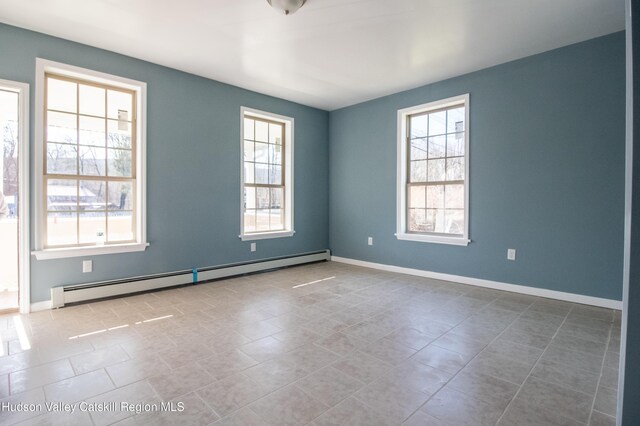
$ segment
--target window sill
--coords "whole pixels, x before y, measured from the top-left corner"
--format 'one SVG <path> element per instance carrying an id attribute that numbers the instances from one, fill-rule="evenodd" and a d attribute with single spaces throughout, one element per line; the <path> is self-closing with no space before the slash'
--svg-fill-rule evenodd
<path id="1" fill-rule="evenodd" d="M 32 253 L 36 258 L 38 260 L 43 260 L 90 256 L 121 253 L 145 251 L 149 244 L 150 243 L 133 243 L 129 244 L 108 245 L 100 246 L 92 246 L 72 248 L 49 249 L 34 251 Z"/>
<path id="2" fill-rule="evenodd" d="M 295 233 L 295 231 L 278 231 L 276 232 L 261 233 L 251 234 L 245 234 L 238 236 L 242 241 L 246 241 L 259 240 L 277 238 L 288 237 L 292 237 Z"/>
<path id="3" fill-rule="evenodd" d="M 397 233 L 395 237 L 399 240 L 422 242 L 440 244 L 444 244 L 462 246 L 467 246 L 472 241 L 467 238 L 461 237 L 451 237 L 443 236 L 427 235 L 413 234 L 401 233 Z"/>

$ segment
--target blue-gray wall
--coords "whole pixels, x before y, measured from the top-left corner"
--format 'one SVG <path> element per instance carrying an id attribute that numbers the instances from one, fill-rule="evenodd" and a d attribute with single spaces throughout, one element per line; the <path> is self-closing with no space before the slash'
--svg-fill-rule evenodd
<path id="1" fill-rule="evenodd" d="M 633 152 L 631 163 L 633 174 L 631 192 L 632 201 L 631 208 L 630 240 L 629 277 L 624 315 L 626 319 L 626 336 L 622 336 L 625 343 L 622 348 L 624 350 L 623 357 L 625 365 L 622 366 L 621 373 L 625 375 L 621 381 L 623 392 L 621 399 L 622 410 L 619 414 L 622 426 L 636 426 L 640 421 L 640 370 L 638 366 L 640 362 L 640 0 L 631 0 L 631 28 L 626 29 L 631 32 L 631 47 L 630 67 L 632 71 L 633 85 L 628 88 L 632 96 L 632 120 L 631 124 L 633 134 L 632 145 Z"/>
<path id="2" fill-rule="evenodd" d="M 621 300 L 624 214 L 625 98 L 625 47 L 624 32 L 614 34 L 335 111 L 330 113 L 330 245 L 333 255 L 367 261 L 504 282 L 610 299 Z M 467 247 L 400 241 L 394 237 L 396 222 L 396 113 L 399 109 L 465 93 L 470 93 L 470 236 L 472 243 Z M 518 256 L 515 262 L 506 260 L 506 248 L 516 248 Z M 374 246 L 367 246 L 367 236 L 374 237 Z"/>
<path id="3" fill-rule="evenodd" d="M 252 92 L 132 58 L 37 33 L 0 24 L 0 78 L 30 83 L 31 92 L 31 117 L 34 117 L 35 58 L 38 57 L 147 82 L 148 87 L 147 114 L 147 162 L 148 238 L 150 245 L 146 252 L 94 257 L 94 273 L 81 274 L 81 258 L 38 261 L 32 258 L 32 302 L 48 300 L 52 286 L 165 272 L 304 252 L 328 248 L 328 112 Z M 295 121 L 295 237 L 257 241 L 257 253 L 250 253 L 249 243 L 240 241 L 240 106 L 245 106 L 292 117 Z M 30 146 L 33 153 L 35 142 L 32 137 Z M 33 119 L 30 134 L 34 135 Z"/>
<path id="4" fill-rule="evenodd" d="M 330 248 L 334 255 L 376 262 L 620 300 L 622 279 L 624 158 L 624 37 L 622 32 L 329 113 L 234 87 L 121 55 L 5 25 L 0 26 L 0 78 L 30 83 L 33 118 L 35 58 L 39 57 L 143 81 L 148 83 L 148 237 L 151 245 L 146 252 L 94 257 L 94 273 L 81 274 L 81 258 L 32 262 L 32 302 L 47 300 L 52 286 L 150 274 Z M 395 240 L 396 172 L 396 110 L 467 92 L 470 96 L 471 173 L 470 235 L 473 242 L 467 248 Z M 258 252 L 251 254 L 247 243 L 239 241 L 240 105 L 295 117 L 295 216 L 296 236 L 258 242 Z M 506 248 L 518 249 L 518 261 L 506 261 Z M 375 246 L 366 246 L 367 236 L 374 237 Z"/>

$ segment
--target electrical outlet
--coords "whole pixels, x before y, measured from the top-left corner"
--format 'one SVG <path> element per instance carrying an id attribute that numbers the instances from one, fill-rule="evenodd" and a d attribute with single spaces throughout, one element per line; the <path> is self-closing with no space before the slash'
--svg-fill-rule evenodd
<path id="1" fill-rule="evenodd" d="M 516 260 L 516 249 L 508 249 L 507 252 L 507 259 L 510 260 Z"/>
<path id="2" fill-rule="evenodd" d="M 82 264 L 82 272 L 84 273 L 88 273 L 92 272 L 92 260 L 84 260 Z"/>
<path id="3" fill-rule="evenodd" d="M 257 246 L 256 248 L 256 243 L 254 242 L 253 244 L 252 242 L 250 248 L 251 252 L 256 252 Z"/>
<path id="4" fill-rule="evenodd" d="M 371 246 L 373 245 L 373 239 L 372 237 L 368 237 L 368 245 Z"/>

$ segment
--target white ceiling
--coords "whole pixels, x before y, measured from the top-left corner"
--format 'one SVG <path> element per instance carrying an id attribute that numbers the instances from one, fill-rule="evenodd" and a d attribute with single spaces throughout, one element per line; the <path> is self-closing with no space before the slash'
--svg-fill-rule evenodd
<path id="1" fill-rule="evenodd" d="M 0 21 L 124 54 L 267 94 L 309 105 L 330 110 L 448 78 L 624 29 L 624 0 L 311 0 L 293 16 L 280 15 L 262 0 L 0 0 Z"/>

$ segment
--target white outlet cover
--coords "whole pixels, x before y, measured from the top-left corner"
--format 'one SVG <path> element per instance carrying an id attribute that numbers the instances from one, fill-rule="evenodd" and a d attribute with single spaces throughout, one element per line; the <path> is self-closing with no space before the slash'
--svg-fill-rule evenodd
<path id="1" fill-rule="evenodd" d="M 83 269 L 83 273 L 87 273 L 92 272 L 92 260 L 84 260 L 82 264 Z"/>
<path id="2" fill-rule="evenodd" d="M 373 245 L 373 239 L 372 237 L 368 237 L 368 245 L 371 245 L 369 246 Z"/>
<path id="3" fill-rule="evenodd" d="M 515 260 L 516 258 L 516 249 L 508 249 L 507 254 L 507 259 L 510 260 Z"/>
<path id="4" fill-rule="evenodd" d="M 256 243 L 251 243 L 251 244 L 250 248 L 251 252 L 255 252 L 257 248 L 256 245 Z"/>

